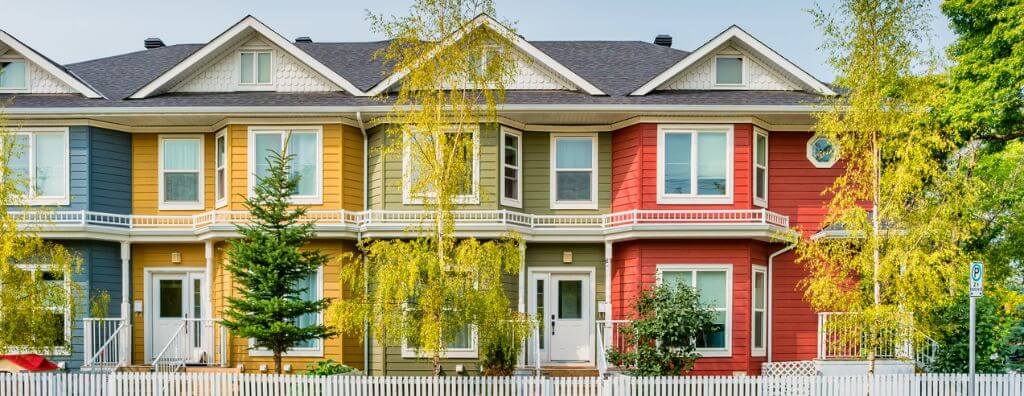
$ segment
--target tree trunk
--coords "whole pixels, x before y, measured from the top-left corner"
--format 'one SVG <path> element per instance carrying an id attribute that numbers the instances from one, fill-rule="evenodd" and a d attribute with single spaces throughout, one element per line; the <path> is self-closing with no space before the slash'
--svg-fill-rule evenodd
<path id="1" fill-rule="evenodd" d="M 280 351 L 274 351 L 273 359 L 275 367 L 275 374 L 282 374 L 282 366 L 281 362 L 282 358 L 281 353 Z"/>
<path id="2" fill-rule="evenodd" d="M 435 353 L 433 356 L 432 360 L 433 364 L 433 376 L 436 376 L 434 377 L 440 376 L 441 372 L 441 367 L 440 358 L 439 354 Z"/>

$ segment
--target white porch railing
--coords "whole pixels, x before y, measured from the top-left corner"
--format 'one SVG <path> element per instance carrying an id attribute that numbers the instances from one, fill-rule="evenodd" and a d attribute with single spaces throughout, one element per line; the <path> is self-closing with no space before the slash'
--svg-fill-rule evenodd
<path id="1" fill-rule="evenodd" d="M 227 329 L 221 324 L 219 319 L 194 319 L 188 318 L 182 320 L 170 339 L 153 359 L 152 364 L 154 371 L 161 372 L 176 372 L 186 365 L 193 366 L 218 366 L 225 367 L 227 363 Z"/>
<path id="2" fill-rule="evenodd" d="M 535 230 L 550 229 L 583 229 L 604 230 L 641 225 L 715 225 L 760 224 L 786 228 L 789 224 L 788 217 L 764 209 L 756 210 L 632 210 L 606 214 L 584 215 L 539 215 L 503 210 L 473 210 L 457 211 L 453 213 L 457 225 L 472 226 L 513 226 Z M 32 211 L 26 212 L 10 212 L 24 226 L 100 226 L 135 230 L 158 229 L 173 229 L 192 230 L 221 225 L 227 226 L 252 221 L 251 215 L 244 211 L 212 211 L 191 215 L 132 215 L 85 211 Z M 429 223 L 430 212 L 418 211 L 388 211 L 372 210 L 355 212 L 340 210 L 336 211 L 308 211 L 304 218 L 319 225 L 351 227 L 353 231 L 399 228 Z"/>
<path id="3" fill-rule="evenodd" d="M 130 363 L 131 326 L 130 321 L 124 318 L 84 318 L 83 339 L 83 354 L 84 358 L 83 369 L 110 372 Z"/>
<path id="4" fill-rule="evenodd" d="M 608 358 L 608 352 L 611 348 L 615 348 L 621 351 L 630 351 L 628 335 L 623 331 L 625 326 L 632 322 L 629 320 L 599 320 L 597 323 L 597 369 L 602 376 L 609 371 L 617 368 L 622 362 L 610 362 Z"/>
<path id="5" fill-rule="evenodd" d="M 866 360 L 873 354 L 875 359 L 892 359 L 911 360 L 919 367 L 923 369 L 931 365 L 938 350 L 938 343 L 926 336 L 918 336 L 914 334 L 914 318 L 909 313 L 892 318 L 890 322 L 875 329 L 866 329 L 861 322 L 857 321 L 854 313 L 826 312 L 818 314 L 818 360 Z"/>
<path id="6" fill-rule="evenodd" d="M 522 350 L 520 354 L 517 370 L 531 371 L 537 376 L 541 375 L 542 366 L 540 337 L 541 329 L 535 322 L 531 330 L 531 336 L 523 341 Z"/>

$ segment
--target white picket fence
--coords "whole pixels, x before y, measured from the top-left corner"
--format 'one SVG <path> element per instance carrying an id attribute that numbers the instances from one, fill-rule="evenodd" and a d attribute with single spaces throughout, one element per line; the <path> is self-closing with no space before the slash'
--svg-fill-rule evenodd
<path id="1" fill-rule="evenodd" d="M 966 375 L 923 374 L 919 375 L 779 377 L 694 376 L 634 378 L 630 377 L 594 378 L 490 377 L 382 377 L 348 376 L 317 377 L 296 375 L 177 373 L 63 374 L 0 374 L 0 396 L 284 396 L 637 396 L 924 396 L 954 396 L 967 395 L 968 379 Z M 977 396 L 1024 396 L 1024 376 L 1017 374 L 1000 375 L 978 375 Z"/>

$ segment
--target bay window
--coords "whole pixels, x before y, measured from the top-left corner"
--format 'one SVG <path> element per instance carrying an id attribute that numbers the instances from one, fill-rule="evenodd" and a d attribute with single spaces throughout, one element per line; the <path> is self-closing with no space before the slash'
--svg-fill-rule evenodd
<path id="1" fill-rule="evenodd" d="M 752 305 L 751 320 L 752 324 L 751 347 L 751 352 L 752 356 L 765 356 L 767 339 L 767 323 L 768 319 L 767 314 L 767 282 L 766 267 L 754 265 L 752 272 Z"/>
<path id="2" fill-rule="evenodd" d="M 203 171 L 203 135 L 161 135 L 159 139 L 159 192 L 160 196 L 159 209 L 164 210 L 200 210 L 204 209 L 203 198 L 204 194 Z"/>
<path id="3" fill-rule="evenodd" d="M 733 131 L 731 126 L 718 127 L 710 126 L 663 125 L 659 127 L 657 159 L 658 204 L 732 204 L 733 144 Z"/>
<path id="4" fill-rule="evenodd" d="M 731 308 L 732 304 L 731 279 L 731 265 L 723 265 L 661 264 L 657 266 L 658 282 L 671 285 L 680 284 L 695 288 L 699 295 L 700 304 L 707 306 L 714 312 L 712 329 L 698 337 L 696 341 L 697 351 L 704 356 L 731 356 Z"/>
<path id="5" fill-rule="evenodd" d="M 298 185 L 291 198 L 293 204 L 322 204 L 322 129 L 318 127 L 297 127 L 289 128 L 273 127 L 261 128 L 254 127 L 249 130 L 249 176 L 249 194 L 252 195 L 253 189 L 260 179 L 269 176 L 270 172 L 272 153 L 281 153 L 293 156 L 289 166 L 290 174 L 299 177 Z"/>
<path id="6" fill-rule="evenodd" d="M 433 155 L 433 139 L 430 134 L 406 132 L 403 136 L 403 204 L 410 205 L 423 205 L 423 199 L 437 197 L 428 181 L 424 186 L 420 181 L 421 174 L 420 169 L 426 169 L 422 155 Z M 470 144 L 459 148 L 456 155 L 464 162 L 462 169 L 466 172 L 460 178 L 463 183 L 460 187 L 459 193 L 455 197 L 455 204 L 479 204 L 479 147 L 478 128 L 472 127 L 470 131 L 460 132 L 471 135 L 464 139 L 454 139 L 450 141 L 469 142 Z M 453 130 L 446 133 L 455 134 L 459 132 Z"/>
<path id="7" fill-rule="evenodd" d="M 520 132 L 502 127 L 502 142 L 501 147 L 502 157 L 501 180 L 501 201 L 502 205 L 510 206 L 522 208 L 522 136 Z"/>
<path id="8" fill-rule="evenodd" d="M 27 91 L 29 82 L 28 75 L 28 65 L 23 59 L 0 58 L 0 92 L 10 92 Z"/>
<path id="9" fill-rule="evenodd" d="M 597 209 L 598 159 L 597 145 L 598 141 L 596 134 L 551 134 L 551 209 Z"/>
<path id="10" fill-rule="evenodd" d="M 20 130 L 11 134 L 15 145 L 14 152 L 8 164 L 11 174 L 19 180 L 18 189 L 27 205 L 69 205 L 69 171 L 68 130 L 64 128 L 49 129 Z"/>
<path id="11" fill-rule="evenodd" d="M 754 159 L 753 163 L 754 167 L 753 179 L 754 189 L 754 203 L 762 207 L 767 207 L 768 191 L 768 137 L 767 133 L 755 127 L 754 142 Z"/>

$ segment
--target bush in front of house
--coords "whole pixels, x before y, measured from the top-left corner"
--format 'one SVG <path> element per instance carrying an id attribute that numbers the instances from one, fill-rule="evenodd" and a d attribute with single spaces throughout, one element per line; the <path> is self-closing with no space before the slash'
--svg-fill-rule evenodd
<path id="1" fill-rule="evenodd" d="M 533 324 L 531 320 L 525 315 L 517 316 L 512 312 L 513 319 L 496 321 L 480 327 L 480 354 L 481 374 L 487 376 L 508 376 L 514 373 L 518 358 L 524 340 L 529 337 Z"/>
<path id="2" fill-rule="evenodd" d="M 326 376 L 351 373 L 357 372 L 357 369 L 335 361 L 330 359 L 318 361 L 311 365 L 307 365 L 307 375 L 320 376 Z"/>
<path id="3" fill-rule="evenodd" d="M 682 284 L 672 285 L 657 285 L 653 290 L 645 290 L 636 301 L 634 322 L 618 328 L 624 343 L 608 348 L 608 362 L 632 375 L 647 376 L 678 375 L 692 369 L 694 362 L 701 356 L 696 351 L 696 340 L 714 329 L 713 312 L 710 308 L 700 303 L 699 295 L 696 289 Z"/>

